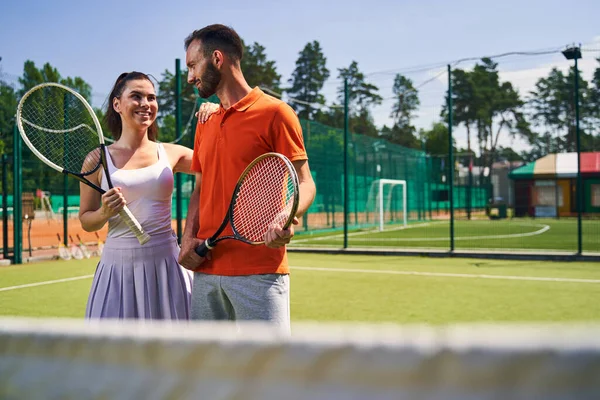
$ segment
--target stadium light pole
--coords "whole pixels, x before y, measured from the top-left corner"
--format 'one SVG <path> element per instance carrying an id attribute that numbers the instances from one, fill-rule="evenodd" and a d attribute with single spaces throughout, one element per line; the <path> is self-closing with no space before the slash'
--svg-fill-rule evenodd
<path id="1" fill-rule="evenodd" d="M 345 250 L 348 246 L 348 211 L 349 199 L 348 186 L 349 188 L 348 179 L 348 147 L 349 125 L 349 96 L 348 81 L 347 77 L 344 81 L 344 136 L 343 140 L 344 152 L 343 156 L 344 170 L 344 192 L 343 207 L 344 211 L 343 220 L 343 230 L 344 234 L 343 243 L 343 247 Z"/>
<path id="2" fill-rule="evenodd" d="M 576 192 L 577 218 L 578 224 L 578 245 L 577 254 L 582 254 L 582 222 L 583 200 L 583 192 L 581 172 L 581 153 L 580 130 L 579 101 L 579 82 L 578 59 L 582 58 L 581 50 L 580 46 L 573 46 L 565 49 L 562 53 L 567 60 L 574 60 L 575 74 L 574 90 L 575 94 L 574 98 L 575 104 L 576 141 L 577 161 Z"/>
<path id="3" fill-rule="evenodd" d="M 175 138 L 179 138 L 182 132 L 182 121 L 181 98 L 181 71 L 180 60 L 178 57 L 175 61 L 175 117 L 176 127 Z M 175 173 L 176 195 L 176 226 L 178 243 L 181 243 L 182 233 L 183 228 L 182 219 L 182 173 Z"/>
<path id="4" fill-rule="evenodd" d="M 453 116 L 452 109 L 453 111 L 452 90 L 452 68 L 449 63 L 447 67 L 448 77 L 448 94 L 447 98 L 448 120 L 449 145 L 448 149 L 449 159 L 448 175 L 449 201 L 450 223 L 450 251 L 454 252 L 455 248 L 454 233 L 455 228 L 454 225 L 454 198 L 453 194 L 454 176 L 454 168 L 453 141 L 453 133 L 452 129 L 453 125 Z"/>

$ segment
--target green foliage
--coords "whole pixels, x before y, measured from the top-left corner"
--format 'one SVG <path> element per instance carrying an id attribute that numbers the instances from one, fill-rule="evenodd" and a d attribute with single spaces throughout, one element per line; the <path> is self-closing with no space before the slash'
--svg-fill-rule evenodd
<path id="1" fill-rule="evenodd" d="M 536 153 L 543 154 L 572 151 L 576 150 L 576 122 L 574 88 L 575 70 L 572 66 L 567 75 L 556 68 L 552 69 L 547 77 L 541 78 L 536 82 L 535 88 L 530 94 L 529 104 L 531 108 L 530 119 L 536 128 L 541 129 L 540 133 L 532 136 L 530 141 Z M 598 107 L 600 96 L 599 84 L 600 80 L 600 68 L 597 68 L 591 86 L 579 73 L 580 131 L 582 138 L 582 150 L 592 150 L 593 144 L 593 138 L 588 131 L 592 132 L 598 128 Z"/>
<path id="2" fill-rule="evenodd" d="M 175 95 L 176 89 L 176 78 L 174 74 L 167 70 L 162 73 L 157 89 L 158 93 L 159 115 L 158 121 L 159 127 L 159 140 L 163 142 L 171 142 L 180 139 L 178 143 L 189 147 L 193 147 L 193 135 L 196 124 L 195 114 L 200 104 L 206 100 L 200 99 L 197 94 L 194 86 L 187 83 L 187 69 L 181 72 L 181 105 L 182 131 L 179 136 L 176 133 L 176 99 Z M 218 97 L 214 96 L 207 100 L 213 102 L 219 103 Z M 183 138 L 184 133 L 188 135 L 186 139 Z"/>
<path id="3" fill-rule="evenodd" d="M 478 150 L 481 165 L 490 167 L 498 157 L 498 144 L 503 131 L 514 137 L 518 136 L 529 139 L 533 136 L 524 112 L 524 103 L 519 94 L 510 82 L 501 82 L 499 77 L 498 64 L 488 58 L 482 58 L 471 71 L 456 69 L 452 71 L 452 86 L 453 126 L 465 125 L 467 133 L 467 153 L 473 151 L 472 138 L 472 129 L 476 129 Z M 447 104 L 442 111 L 442 117 L 447 118 Z"/>
<path id="4" fill-rule="evenodd" d="M 418 149 L 422 148 L 419 141 L 415 135 L 416 128 L 410 124 L 406 125 L 395 124 L 390 129 L 386 126 L 383 127 L 380 132 L 381 137 L 391 142 L 407 148 Z"/>
<path id="5" fill-rule="evenodd" d="M 345 97 L 344 79 L 348 82 L 349 113 L 351 117 L 358 115 L 372 106 L 381 104 L 382 98 L 377 92 L 379 91 L 378 87 L 365 81 L 364 74 L 358 68 L 358 63 L 353 60 L 348 68 L 342 68 L 338 69 L 339 73 L 338 78 L 342 81 L 338 89 L 338 101 L 343 105 Z"/>
<path id="6" fill-rule="evenodd" d="M 296 63 L 296 67 L 289 81 L 292 85 L 287 91 L 290 96 L 301 102 L 293 102 L 292 105 L 301 118 L 312 119 L 317 111 L 308 104 L 325 104 L 325 98 L 320 92 L 330 73 L 326 66 L 326 58 L 323 53 L 318 41 L 314 41 L 307 44 L 300 53 Z"/>
<path id="7" fill-rule="evenodd" d="M 394 119 L 394 125 L 390 128 L 384 126 L 381 131 L 382 136 L 391 142 L 410 148 L 420 148 L 419 142 L 415 135 L 417 130 L 412 124 L 412 120 L 415 112 L 420 104 L 418 93 L 410 79 L 400 74 L 396 74 L 394 81 L 393 90 L 395 100 L 390 117 Z"/>
<path id="8" fill-rule="evenodd" d="M 281 93 L 280 83 L 281 75 L 277 73 L 276 68 L 275 61 L 267 60 L 265 47 L 256 42 L 249 46 L 244 45 L 244 55 L 241 62 L 241 69 L 248 84 L 252 87 L 260 87 L 266 90 L 272 91 L 277 93 Z"/>
<path id="9" fill-rule="evenodd" d="M 13 139 L 12 141 L 13 133 L 13 129 L 15 121 L 15 111 L 17 106 L 17 102 L 15 90 L 10 86 L 2 81 L 0 81 L 0 155 L 4 153 L 6 149 L 12 147 Z"/>
<path id="10" fill-rule="evenodd" d="M 408 78 L 400 74 L 396 74 L 394 81 L 393 89 L 395 100 L 390 117 L 394 119 L 395 124 L 403 128 L 407 128 L 410 127 L 410 122 L 413 116 L 414 110 L 415 112 L 420 104 L 418 96 L 418 92 L 414 87 L 412 81 Z"/>
<path id="11" fill-rule="evenodd" d="M 447 126 L 440 122 L 433 124 L 430 130 L 421 129 L 419 134 L 424 144 L 424 150 L 427 154 L 434 155 L 447 155 L 449 147 L 448 145 L 449 135 Z"/>

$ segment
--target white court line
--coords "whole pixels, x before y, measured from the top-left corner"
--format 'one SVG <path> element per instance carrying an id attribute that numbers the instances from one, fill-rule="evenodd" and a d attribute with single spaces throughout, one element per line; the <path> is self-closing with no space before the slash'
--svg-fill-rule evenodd
<path id="1" fill-rule="evenodd" d="M 466 278 L 473 279 L 489 279 L 512 280 L 535 281 L 565 282 L 578 283 L 600 283 L 600 279 L 557 278 L 541 277 L 489 275 L 479 274 L 438 273 L 434 272 L 401 271 L 389 270 L 348 269 L 344 268 L 327 268 L 313 267 L 291 266 L 291 270 L 321 271 L 319 272 L 338 272 L 361 273 L 399 275 L 425 276 L 442 277 Z M 86 275 L 77 277 L 27 284 L 9 287 L 0 288 L 0 292 L 19 289 L 72 281 L 93 278 L 94 275 Z"/>
<path id="2" fill-rule="evenodd" d="M 463 240 L 466 241 L 470 240 L 516 238 L 540 235 L 551 229 L 549 225 L 541 224 L 537 224 L 525 225 L 521 224 L 520 226 L 533 227 L 537 227 L 542 228 L 532 232 L 510 234 L 496 235 L 470 236 L 455 236 L 454 240 L 459 241 Z M 394 238 L 384 238 L 373 237 L 369 238 L 353 238 L 353 242 L 372 242 L 376 241 L 385 242 L 412 242 L 435 241 L 447 241 L 451 239 L 448 237 L 428 237 Z M 343 233 L 338 235 L 324 236 L 319 237 L 294 240 L 293 243 L 298 243 L 315 241 L 320 240 L 328 240 L 332 238 L 343 237 Z M 419 224 L 417 225 L 407 226 L 406 228 L 394 229 L 382 232 L 388 232 L 425 226 L 429 224 Z M 381 233 L 378 231 L 368 231 L 351 234 L 353 233 L 348 234 L 349 237 L 359 234 L 374 234 Z"/>
<path id="3" fill-rule="evenodd" d="M 354 269 L 336 268 L 304 267 L 292 266 L 290 270 L 304 270 L 311 271 L 334 272 L 366 273 L 379 274 L 402 275 L 425 276 L 444 277 L 467 278 L 495 279 L 508 280 L 539 281 L 563 282 L 586 283 L 600 283 L 600 279 L 557 278 L 541 277 L 491 275 L 468 274 L 448 273 L 427 272 L 407 271 L 383 270 Z"/>
<path id="4" fill-rule="evenodd" d="M 94 275 L 86 275 L 77 277 L 60 279 L 56 280 L 40 282 L 15 286 L 0 288 L 0 292 L 25 288 L 40 286 L 72 281 L 76 281 L 77 280 L 93 278 Z"/>
<path id="5" fill-rule="evenodd" d="M 515 238 L 534 236 L 539 235 L 551 229 L 549 225 L 541 225 L 542 228 L 538 230 L 533 232 L 498 235 L 469 236 L 455 236 L 454 241 L 468 240 L 493 239 Z M 448 241 L 450 237 L 434 237 L 432 238 L 367 238 L 353 239 L 353 241 L 367 242 L 380 241 L 388 241 L 392 242 L 405 241 Z"/>
<path id="6" fill-rule="evenodd" d="M 405 226 L 396 227 L 388 229 L 385 232 L 397 231 L 415 228 L 428 226 L 434 224 L 438 224 L 446 222 L 444 221 L 437 221 L 433 222 L 429 222 L 416 224 Z M 314 238 L 302 238 L 294 239 L 294 243 L 295 243 L 319 240 L 327 240 L 333 238 L 343 238 L 343 232 L 338 234 L 322 236 Z M 348 233 L 348 236 L 351 237 L 362 235 L 371 235 L 376 234 L 381 232 L 377 229 L 373 230 L 368 230 L 364 231 L 352 232 Z M 373 240 L 372 238 L 368 240 Z"/>

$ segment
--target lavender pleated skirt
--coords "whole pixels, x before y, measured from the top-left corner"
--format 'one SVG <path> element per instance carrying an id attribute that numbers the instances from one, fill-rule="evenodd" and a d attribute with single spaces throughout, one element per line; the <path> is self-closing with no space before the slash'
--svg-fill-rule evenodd
<path id="1" fill-rule="evenodd" d="M 107 238 L 101 258 L 96 270 L 88 300 L 86 311 L 86 318 L 90 319 L 103 318 L 172 319 L 182 320 L 189 319 L 192 273 L 179 265 L 177 261 L 179 250 L 176 235 L 172 232 L 164 234 L 152 236 L 150 241 L 143 246 L 134 238 Z"/>

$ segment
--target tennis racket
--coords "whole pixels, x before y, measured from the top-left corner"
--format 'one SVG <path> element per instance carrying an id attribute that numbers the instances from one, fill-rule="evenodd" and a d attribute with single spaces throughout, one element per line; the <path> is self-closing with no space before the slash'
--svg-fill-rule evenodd
<path id="1" fill-rule="evenodd" d="M 222 224 L 213 235 L 196 248 L 196 253 L 203 257 L 220 241 L 230 239 L 238 240 L 248 244 L 255 245 L 263 244 L 265 235 L 271 226 L 275 224 L 286 230 L 292 223 L 298 207 L 299 197 L 299 187 L 298 178 L 293 164 L 283 155 L 276 153 L 267 153 L 260 156 L 250 163 L 241 175 L 234 190 L 228 210 Z M 233 235 L 219 236 L 228 224 L 232 227 Z"/>
<path id="2" fill-rule="evenodd" d="M 88 176 L 102 167 L 110 188 L 113 187 L 107 165 L 107 152 L 103 132 L 99 121 L 92 108 L 80 94 L 68 87 L 55 83 L 44 83 L 31 88 L 20 100 L 17 110 L 17 125 L 24 142 L 37 157 L 51 168 L 75 178 L 103 194 L 104 190 L 87 179 Z M 124 207 L 119 214 L 138 239 L 140 244 L 144 244 L 150 239 L 128 208 Z"/>
<path id="3" fill-rule="evenodd" d="M 103 251 L 104 243 L 97 232 L 94 232 L 96 236 L 98 241 L 97 244 L 97 255 L 100 256 L 101 256 Z"/>
<path id="4" fill-rule="evenodd" d="M 79 242 L 79 247 L 85 258 L 90 258 L 91 254 L 87 247 L 82 240 L 79 234 L 76 234 L 76 236 Z"/>
<path id="5" fill-rule="evenodd" d="M 76 245 L 71 235 L 69 235 L 70 242 L 71 244 L 70 251 L 74 259 L 80 260 L 84 258 L 84 255 L 80 247 Z"/>
<path id="6" fill-rule="evenodd" d="M 61 239 L 60 234 L 57 233 L 58 243 L 58 254 L 61 259 L 65 260 L 69 260 L 73 257 L 71 257 L 71 253 L 69 251 L 66 247 Z"/>

